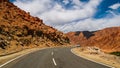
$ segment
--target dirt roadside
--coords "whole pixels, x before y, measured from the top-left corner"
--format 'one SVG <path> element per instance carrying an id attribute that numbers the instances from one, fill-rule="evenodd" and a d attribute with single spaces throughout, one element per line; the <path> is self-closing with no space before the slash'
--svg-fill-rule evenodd
<path id="1" fill-rule="evenodd" d="M 105 53 L 100 51 L 100 50 L 96 48 L 84 47 L 79 47 L 77 48 L 73 48 L 71 51 L 78 56 L 82 57 L 83 58 L 97 62 L 103 64 L 107 65 L 114 68 L 120 68 L 120 57 L 108 54 Z"/>

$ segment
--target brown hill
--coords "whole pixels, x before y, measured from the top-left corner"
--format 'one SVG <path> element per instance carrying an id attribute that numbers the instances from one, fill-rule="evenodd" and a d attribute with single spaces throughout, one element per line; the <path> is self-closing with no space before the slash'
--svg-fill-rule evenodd
<path id="1" fill-rule="evenodd" d="M 20 9 L 16 6 L 13 4 L 8 1 L 10 0 L 0 0 L 0 50 L 8 49 L 12 49 L 10 50 L 26 47 L 42 46 L 40 47 L 45 46 L 56 46 L 60 44 L 61 45 L 62 43 L 62 45 L 70 42 L 69 41 L 69 40 L 62 32 L 58 31 L 52 27 L 45 25 L 42 20 L 36 17 L 31 16 L 29 12 L 25 12 L 25 11 Z"/>
<path id="2" fill-rule="evenodd" d="M 87 32 L 89 31 L 81 32 L 77 33 L 79 32 L 73 32 L 67 33 L 68 38 L 69 37 L 72 44 L 80 44 L 82 46 L 96 46 L 100 48 L 104 51 L 107 52 L 120 51 L 120 27 L 110 27 L 112 28 L 107 28 L 99 31 L 93 32 Z"/>

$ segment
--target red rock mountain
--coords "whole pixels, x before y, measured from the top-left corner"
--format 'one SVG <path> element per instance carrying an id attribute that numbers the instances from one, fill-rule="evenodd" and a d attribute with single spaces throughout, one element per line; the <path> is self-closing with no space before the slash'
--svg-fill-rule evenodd
<path id="1" fill-rule="evenodd" d="M 37 17 L 35 17 L 31 16 L 29 12 L 24 12 L 26 11 L 22 10 L 13 4 L 8 1 L 10 0 L 0 0 L 0 50 L 3 49 L 16 49 L 20 47 L 27 47 L 42 46 L 40 47 L 45 46 L 56 46 L 60 44 L 62 45 L 68 43 L 69 43 L 69 39 L 61 32 L 57 30 L 52 27 L 48 26 L 43 23 L 43 20 L 42 20 Z"/>
<path id="2" fill-rule="evenodd" d="M 120 27 L 110 27 L 112 28 L 108 28 L 94 32 L 85 31 L 81 32 L 73 32 L 67 33 L 68 38 L 69 37 L 72 44 L 79 44 L 83 46 L 96 46 L 100 48 L 105 52 L 107 52 L 120 51 Z"/>

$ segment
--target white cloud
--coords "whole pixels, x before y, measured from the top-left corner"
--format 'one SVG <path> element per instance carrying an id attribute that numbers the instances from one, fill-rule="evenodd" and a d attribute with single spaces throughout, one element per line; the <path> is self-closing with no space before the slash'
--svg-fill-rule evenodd
<path id="1" fill-rule="evenodd" d="M 73 0 L 73 4 L 78 5 L 76 6 L 81 6 L 85 3 L 80 2 L 82 1 L 77 0 Z"/>
<path id="2" fill-rule="evenodd" d="M 98 30 L 109 27 L 120 26 L 120 19 L 119 21 L 120 17 L 120 16 L 116 16 L 118 15 L 115 16 L 111 18 L 107 18 L 97 19 L 89 18 L 82 21 L 81 20 L 77 22 L 74 22 L 70 24 L 67 24 L 63 26 L 57 26 L 56 28 L 60 29 L 59 30 L 67 32 L 72 31 L 93 31 Z M 72 27 L 72 28 L 71 29 L 71 27 Z M 69 30 L 68 31 L 68 29 L 69 29 Z"/>
<path id="3" fill-rule="evenodd" d="M 61 25 L 69 23 L 80 19 L 84 19 L 90 17 L 95 13 L 97 5 L 99 5 L 100 0 L 91 0 L 89 3 L 84 5 L 85 6 L 82 5 L 83 8 L 80 8 L 71 10 L 67 10 L 63 8 L 62 7 L 60 4 L 57 4 L 48 12 L 43 13 L 39 16 L 41 17 L 46 21 L 44 22 L 49 22 L 48 25 Z M 80 7 L 82 6 L 78 6 L 76 5 L 74 6 Z"/>
<path id="4" fill-rule="evenodd" d="M 65 4 L 69 4 L 70 3 L 69 0 L 63 0 L 64 5 Z"/>
<path id="5" fill-rule="evenodd" d="M 113 5 L 108 8 L 114 9 L 118 9 L 120 7 L 120 3 L 117 3 Z"/>
<path id="6" fill-rule="evenodd" d="M 52 8 L 53 4 L 52 6 L 52 0 L 18 0 L 13 3 L 22 9 L 31 13 L 31 14 L 36 16 L 37 14 L 41 14 L 43 12 L 47 11 Z"/>
<path id="7" fill-rule="evenodd" d="M 72 9 L 74 10 L 70 9 L 72 10 L 66 10 L 66 9 L 62 7 L 63 6 L 57 3 L 53 3 L 53 1 L 51 0 L 32 0 L 28 2 L 24 2 L 21 0 L 16 0 L 18 1 L 14 2 L 14 4 L 25 10 L 30 12 L 32 15 L 37 16 L 43 19 L 45 20 L 43 21 L 47 22 L 45 23 L 52 26 L 55 25 L 63 25 L 67 23 L 68 23 L 81 19 L 87 18 L 92 16 L 95 12 L 97 5 L 99 5 L 99 4 L 101 0 L 90 0 L 90 2 L 86 4 L 85 3 L 83 7 L 83 4 L 78 0 L 73 0 L 73 3 L 76 5 L 74 6 L 81 7 L 83 8 Z M 64 2 L 68 3 L 70 1 L 68 0 L 64 0 Z"/>
<path id="8" fill-rule="evenodd" d="M 90 0 L 90 1 L 86 3 L 84 2 L 85 3 L 78 1 L 80 0 L 71 0 L 73 5 L 71 8 L 73 9 L 65 9 L 62 5 L 57 3 L 52 0 L 29 0 L 31 1 L 25 0 L 27 1 L 23 0 L 17 0 L 17 1 L 13 3 L 22 9 L 31 13 L 32 15 L 37 16 L 43 19 L 45 23 L 45 24 L 50 25 L 56 28 L 61 31 L 67 32 L 72 31 L 76 31 L 91 30 L 89 31 L 97 30 L 108 27 L 116 26 L 120 26 L 120 20 L 119 22 L 120 16 L 115 14 L 113 13 L 115 12 L 109 11 L 107 12 L 111 12 L 112 17 L 109 17 L 109 15 L 104 18 L 100 19 L 93 19 L 93 16 L 97 10 L 98 9 L 96 9 L 98 5 L 99 5 L 102 0 Z M 66 4 L 70 3 L 70 0 L 63 0 L 64 4 Z M 113 6 L 109 7 L 113 9 L 118 8 L 118 6 L 113 7 L 114 5 Z"/>

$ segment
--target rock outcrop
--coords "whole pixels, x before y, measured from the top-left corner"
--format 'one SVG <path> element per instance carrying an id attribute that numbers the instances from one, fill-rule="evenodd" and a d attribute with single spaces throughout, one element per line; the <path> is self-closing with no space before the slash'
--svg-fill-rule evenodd
<path id="1" fill-rule="evenodd" d="M 83 32 L 78 32 L 80 33 L 77 32 L 73 32 L 67 33 L 67 35 L 70 39 L 72 44 L 80 44 L 82 46 L 94 46 L 99 47 L 102 51 L 107 52 L 111 52 L 120 51 L 120 27 L 110 27 L 112 28 L 108 28 L 94 32 L 85 32 L 88 34 L 86 34 Z M 77 33 L 77 35 L 75 34 Z"/>
<path id="2" fill-rule="evenodd" d="M 69 43 L 69 39 L 66 36 L 66 35 L 52 27 L 48 26 L 43 23 L 43 20 L 42 20 L 37 17 L 35 17 L 31 16 L 29 12 L 24 12 L 26 11 L 22 10 L 16 6 L 12 3 L 11 3 L 7 0 L 0 0 L 0 50 L 3 49 L 17 49 L 23 47 L 21 48 L 27 47 L 42 46 L 40 47 L 47 46 L 52 46 L 63 45 L 67 43 Z"/>
<path id="3" fill-rule="evenodd" d="M 9 0 L 0 0 L 0 3 L 5 2 L 9 2 Z"/>

